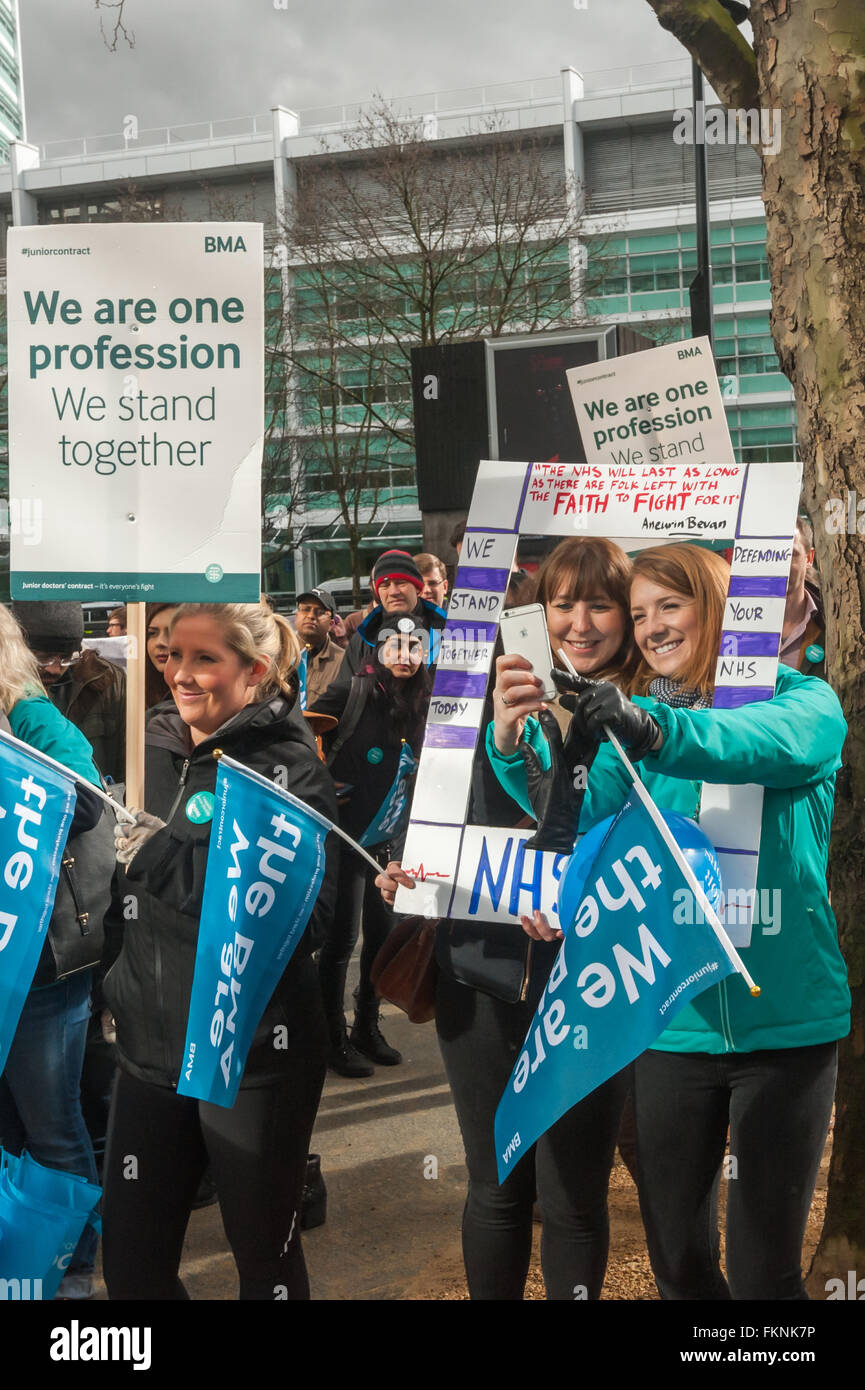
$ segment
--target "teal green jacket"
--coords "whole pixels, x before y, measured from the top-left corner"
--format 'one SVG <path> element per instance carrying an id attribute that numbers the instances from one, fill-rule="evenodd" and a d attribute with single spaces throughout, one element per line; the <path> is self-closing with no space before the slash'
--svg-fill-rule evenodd
<path id="1" fill-rule="evenodd" d="M 755 783 L 765 787 L 757 886 L 767 904 L 781 904 L 772 922 L 754 921 L 750 947 L 742 949 L 743 960 L 763 993 L 755 999 L 738 973 L 710 988 L 681 1010 L 652 1047 L 662 1051 L 716 1053 L 788 1048 L 833 1041 L 848 1034 L 850 1023 L 850 994 L 826 886 L 826 867 L 834 797 L 834 782 L 847 727 L 837 698 L 827 683 L 779 665 L 774 698 L 730 711 L 674 709 L 649 697 L 636 697 L 634 702 L 650 710 L 664 732 L 663 746 L 636 765 L 643 781 L 660 808 L 695 817 L 703 781 L 725 784 Z M 618 811 L 629 793 L 631 780 L 611 744 L 604 742 L 592 766 L 580 820 L 581 832 Z M 490 725 L 486 751 L 504 789 L 530 813 L 522 756 L 503 757 L 495 748 Z M 536 719 L 529 718 L 523 736 L 549 766 L 549 747 Z"/>
<path id="2" fill-rule="evenodd" d="M 98 787 L 102 783 L 93 761 L 91 745 L 78 728 L 62 715 L 47 696 L 37 695 L 19 700 L 13 707 L 8 716 L 12 733 L 22 741 L 60 762 Z"/>

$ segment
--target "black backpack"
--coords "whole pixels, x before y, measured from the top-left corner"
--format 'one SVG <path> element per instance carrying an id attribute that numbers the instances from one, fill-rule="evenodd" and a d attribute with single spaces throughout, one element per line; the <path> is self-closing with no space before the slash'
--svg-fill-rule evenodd
<path id="1" fill-rule="evenodd" d="M 106 807 L 99 822 L 91 829 L 67 841 L 62 857 L 53 910 L 46 938 L 33 981 L 33 986 L 48 985 L 100 963 L 104 939 L 103 920 L 111 899 L 111 888 L 115 865 L 115 856 L 112 812 Z M 0 712 L 0 729 L 11 733 L 11 727 L 5 715 Z"/>

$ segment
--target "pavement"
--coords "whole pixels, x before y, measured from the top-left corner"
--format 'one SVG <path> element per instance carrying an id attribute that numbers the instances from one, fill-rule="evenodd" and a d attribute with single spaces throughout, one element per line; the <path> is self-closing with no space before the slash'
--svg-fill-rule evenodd
<path id="1" fill-rule="evenodd" d="M 395 1067 L 377 1067 L 372 1078 L 351 1080 L 328 1072 L 313 1137 L 312 1150 L 320 1153 L 328 1195 L 326 1224 L 302 1236 L 313 1300 L 397 1300 L 453 1296 L 463 1282 L 460 1231 L 466 1176 L 461 1139 L 437 1043 L 434 1023 L 414 1026 L 397 1008 L 384 1004 L 380 1024 L 387 1041 L 403 1053 L 403 1062 Z M 218 1204 L 191 1214 L 180 1273 L 192 1300 L 231 1300 L 237 1297 L 236 1269 L 225 1239 Z M 358 975 L 355 954 L 346 991 L 348 1003 Z M 96 1297 L 107 1298 L 99 1277 Z"/>

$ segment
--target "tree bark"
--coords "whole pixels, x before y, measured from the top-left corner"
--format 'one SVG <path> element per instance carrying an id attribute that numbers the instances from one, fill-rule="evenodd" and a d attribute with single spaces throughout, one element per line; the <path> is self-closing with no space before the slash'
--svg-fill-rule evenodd
<path id="1" fill-rule="evenodd" d="M 758 105 L 758 77 L 754 51 L 729 15 L 716 0 L 647 0 L 662 26 L 674 34 L 697 62 L 714 91 L 727 107 L 746 109 Z"/>
<path id="2" fill-rule="evenodd" d="M 771 328 L 781 364 L 795 391 L 806 506 L 814 524 L 817 560 L 826 600 L 828 677 L 841 701 L 850 730 L 838 783 L 830 860 L 830 885 L 853 996 L 852 1030 L 841 1044 L 834 1139 L 825 1225 L 807 1282 L 811 1297 L 825 1297 L 827 1280 L 865 1271 L 865 930 L 861 905 L 865 852 L 865 572 L 862 535 L 855 528 L 856 500 L 865 497 L 865 301 L 863 286 L 865 251 L 865 14 L 860 0 L 752 0 L 751 10 L 760 106 L 781 113 L 781 144 L 777 153 L 761 152 L 772 297 Z M 693 12 L 720 8 L 714 0 L 648 0 L 665 23 L 694 52 L 717 92 L 733 93 L 742 73 L 737 60 L 725 80 L 709 28 L 699 34 Z M 853 532 L 829 529 L 827 517 L 853 516 Z"/>

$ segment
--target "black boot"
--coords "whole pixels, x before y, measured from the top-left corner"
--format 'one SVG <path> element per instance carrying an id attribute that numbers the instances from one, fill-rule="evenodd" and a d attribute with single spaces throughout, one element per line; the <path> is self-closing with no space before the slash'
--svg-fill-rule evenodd
<path id="1" fill-rule="evenodd" d="M 339 1075 L 350 1078 L 359 1078 L 374 1075 L 374 1068 L 360 1053 L 348 1038 L 344 1017 L 337 1022 L 331 1025 L 331 1044 L 328 1056 L 328 1067 Z"/>
<path id="2" fill-rule="evenodd" d="M 300 1230 L 311 1230 L 326 1223 L 327 1192 L 320 1165 L 320 1154 L 309 1154 L 307 1158 L 307 1168 L 302 1197 Z"/>
<path id="3" fill-rule="evenodd" d="M 376 997 L 370 999 L 362 996 L 355 990 L 356 1005 L 354 1023 L 349 1035 L 349 1045 L 378 1065 L 393 1066 L 403 1062 L 401 1053 L 388 1045 L 381 1033 L 378 1024 L 380 1003 Z"/>

